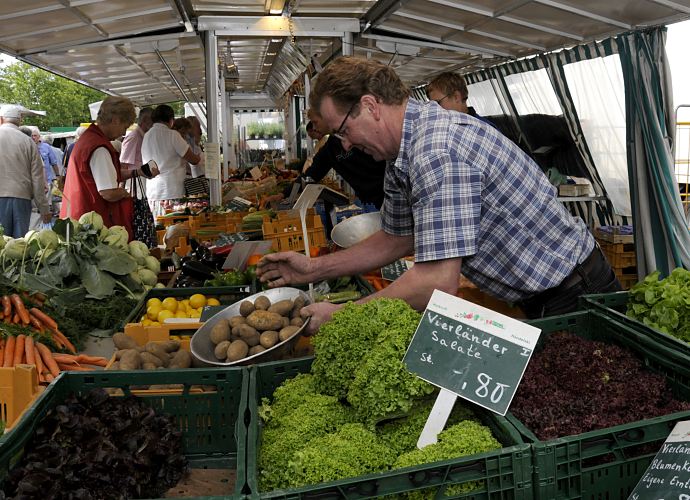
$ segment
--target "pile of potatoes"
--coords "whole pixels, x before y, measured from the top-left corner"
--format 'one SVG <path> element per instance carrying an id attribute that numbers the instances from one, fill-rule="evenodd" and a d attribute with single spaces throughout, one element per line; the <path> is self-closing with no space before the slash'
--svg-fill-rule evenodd
<path id="1" fill-rule="evenodd" d="M 215 324 L 210 333 L 210 338 L 214 346 L 214 354 L 219 361 L 230 362 L 235 362 L 262 352 L 292 337 L 302 326 L 304 322 L 300 315 L 300 310 L 305 304 L 303 297 L 299 296 L 293 300 L 287 299 L 272 304 L 269 298 L 265 296 L 259 296 L 253 302 L 246 300 L 241 303 L 239 309 L 240 315 L 221 320 Z"/>
<path id="2" fill-rule="evenodd" d="M 144 346 L 138 345 L 134 339 L 119 331 L 111 337 L 117 350 L 115 354 L 116 360 L 109 369 L 114 370 L 153 370 L 165 368 L 174 369 L 190 368 L 192 363 L 191 353 L 180 348 L 180 344 L 176 339 L 163 342 L 149 342 Z"/>

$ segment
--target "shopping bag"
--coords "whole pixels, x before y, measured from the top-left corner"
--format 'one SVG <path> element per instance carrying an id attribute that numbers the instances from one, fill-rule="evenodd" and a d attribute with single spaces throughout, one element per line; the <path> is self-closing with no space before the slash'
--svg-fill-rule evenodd
<path id="1" fill-rule="evenodd" d="M 149 206 L 141 180 L 134 171 L 131 180 L 131 188 L 133 207 L 132 223 L 134 236 L 134 239 L 145 243 L 149 248 L 153 248 L 157 246 L 157 238 L 155 228 L 155 222 Z M 137 195 L 137 188 L 145 195 L 141 200 Z"/>

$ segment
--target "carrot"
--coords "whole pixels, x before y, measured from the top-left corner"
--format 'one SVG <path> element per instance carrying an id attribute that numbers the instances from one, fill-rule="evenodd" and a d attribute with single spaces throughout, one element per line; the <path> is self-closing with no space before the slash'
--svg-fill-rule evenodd
<path id="1" fill-rule="evenodd" d="M 9 297 L 16 310 L 23 324 L 27 325 L 30 323 L 30 319 L 28 311 L 27 311 L 23 302 L 21 298 L 18 294 L 13 294 Z"/>
<path id="2" fill-rule="evenodd" d="M 4 361 L 5 340 L 4 338 L 2 339 L 0 339 L 0 362 Z"/>
<path id="3" fill-rule="evenodd" d="M 35 362 L 37 371 L 39 374 L 39 378 L 43 378 L 43 373 L 45 368 L 41 358 L 41 356 L 35 344 L 36 343 L 32 343 L 33 347 Z"/>
<path id="4" fill-rule="evenodd" d="M 42 327 L 44 326 L 41 322 L 34 314 L 30 312 L 30 322 L 34 329 L 40 332 L 43 332 L 44 328 Z"/>
<path id="5" fill-rule="evenodd" d="M 76 359 L 79 363 L 91 365 L 105 367 L 109 361 L 105 358 L 92 356 L 83 355 L 79 355 Z"/>
<path id="6" fill-rule="evenodd" d="M 92 371 L 95 369 L 94 368 L 77 365 L 70 364 L 66 364 L 58 363 L 58 366 L 60 370 L 65 371 Z"/>
<path id="7" fill-rule="evenodd" d="M 36 342 L 36 346 L 41 356 L 42 360 L 52 376 L 57 378 L 60 370 L 57 363 L 53 358 L 49 349 L 45 345 L 40 342 Z"/>
<path id="8" fill-rule="evenodd" d="M 44 375 L 44 378 L 46 382 L 50 383 L 56 378 L 50 373 L 46 372 Z"/>
<path id="9" fill-rule="evenodd" d="M 15 312 L 14 317 L 13 315 L 12 322 L 16 324 L 17 324 L 21 321 L 20 320 L 18 313 Z"/>
<path id="10" fill-rule="evenodd" d="M 52 356 L 55 361 L 59 364 L 72 365 L 79 365 L 79 363 L 76 358 L 72 356 L 68 357 L 66 356 L 64 357 L 58 354 L 52 352 Z"/>
<path id="11" fill-rule="evenodd" d="M 35 347 L 33 337 L 30 336 L 26 336 L 25 343 L 25 351 L 26 363 L 30 365 L 36 365 L 35 351 Z"/>
<path id="12" fill-rule="evenodd" d="M 12 313 L 11 309 L 11 302 L 9 296 L 5 295 L 2 297 L 3 313 L 5 317 L 11 317 Z"/>
<path id="13" fill-rule="evenodd" d="M 76 350 L 73 344 L 67 338 L 63 333 L 56 329 L 53 333 L 54 333 L 54 337 L 57 336 L 62 344 L 63 344 L 65 348 L 74 354 L 76 354 Z"/>
<path id="14" fill-rule="evenodd" d="M 42 305 L 42 302 L 38 300 L 32 295 L 31 295 L 27 292 L 25 291 L 21 293 L 22 298 L 31 304 L 38 306 Z"/>
<path id="15" fill-rule="evenodd" d="M 13 362 L 13 366 L 15 366 L 22 363 L 22 360 L 24 356 L 25 348 L 25 340 L 26 336 L 23 334 L 21 334 L 16 337 L 14 353 Z"/>
<path id="16" fill-rule="evenodd" d="M 14 358 L 14 351 L 16 343 L 16 339 L 14 336 L 10 336 L 7 338 L 3 360 L 3 367 L 13 367 L 12 363 Z"/>
<path id="17" fill-rule="evenodd" d="M 30 312 L 38 319 L 48 328 L 54 331 L 58 330 L 58 325 L 56 321 L 39 309 L 35 307 L 31 307 Z"/>

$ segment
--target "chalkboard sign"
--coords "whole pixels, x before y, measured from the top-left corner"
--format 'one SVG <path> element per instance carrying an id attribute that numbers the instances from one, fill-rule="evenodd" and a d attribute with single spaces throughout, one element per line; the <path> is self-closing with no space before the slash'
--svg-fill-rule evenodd
<path id="1" fill-rule="evenodd" d="M 248 233 L 240 232 L 235 233 L 221 233 L 218 237 L 214 244 L 216 246 L 223 246 L 233 244 L 242 241 L 248 241 L 249 237 Z"/>
<path id="2" fill-rule="evenodd" d="M 394 281 L 398 278 L 414 264 L 413 262 L 402 259 L 399 259 L 392 263 L 382 267 L 381 272 L 382 278 L 390 281 Z"/>
<path id="3" fill-rule="evenodd" d="M 244 199 L 240 197 L 235 197 L 226 204 L 226 207 L 232 211 L 246 211 L 252 206 L 252 202 L 248 200 Z"/>
<path id="4" fill-rule="evenodd" d="M 540 330 L 519 321 L 435 289 L 403 360 L 410 371 L 427 381 L 502 415 L 506 413 L 539 337 Z"/>
<path id="5" fill-rule="evenodd" d="M 677 423 L 671 433 L 630 495 L 628 500 L 690 500 L 690 421 L 683 421 Z"/>

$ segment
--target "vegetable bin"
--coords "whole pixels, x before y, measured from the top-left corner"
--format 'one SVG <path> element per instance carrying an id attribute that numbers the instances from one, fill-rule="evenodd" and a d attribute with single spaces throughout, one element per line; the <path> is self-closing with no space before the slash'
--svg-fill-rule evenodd
<path id="1" fill-rule="evenodd" d="M 32 405 L 17 425 L 15 431 L 0 438 L 0 481 L 4 481 L 10 470 L 20 459 L 25 446 L 46 414 L 73 393 L 79 395 L 96 388 L 108 389 L 111 393 L 131 395 L 137 393 L 134 386 L 156 384 L 184 384 L 184 391 L 161 391 L 140 396 L 157 411 L 173 416 L 183 435 L 183 447 L 191 469 L 224 469 L 229 471 L 209 490 L 218 496 L 203 495 L 207 498 L 244 498 L 243 491 L 246 481 L 245 467 L 246 445 L 245 415 L 247 407 L 248 373 L 243 369 L 207 369 L 203 370 L 182 370 L 84 373 L 76 372 L 64 372 L 44 392 L 37 402 Z"/>
<path id="2" fill-rule="evenodd" d="M 399 498 L 402 493 L 436 487 L 439 498 L 469 498 L 478 500 L 493 498 L 530 500 L 534 498 L 531 480 L 532 476 L 530 449 L 504 417 L 476 408 L 476 413 L 481 419 L 483 424 L 490 427 L 495 437 L 508 446 L 501 449 L 445 461 L 426 464 L 302 487 L 294 489 L 260 492 L 258 488 L 259 469 L 256 462 L 260 451 L 262 424 L 258 413 L 262 398 L 271 398 L 274 391 L 281 383 L 301 373 L 309 372 L 313 358 L 305 358 L 296 360 L 263 364 L 250 368 L 249 401 L 250 420 L 248 429 L 247 462 L 248 484 L 252 498 L 311 499 L 352 499 L 380 497 Z M 483 482 L 482 486 L 473 491 L 449 496 L 448 488 L 471 481 Z M 422 495 L 433 494 L 426 490 Z"/>

